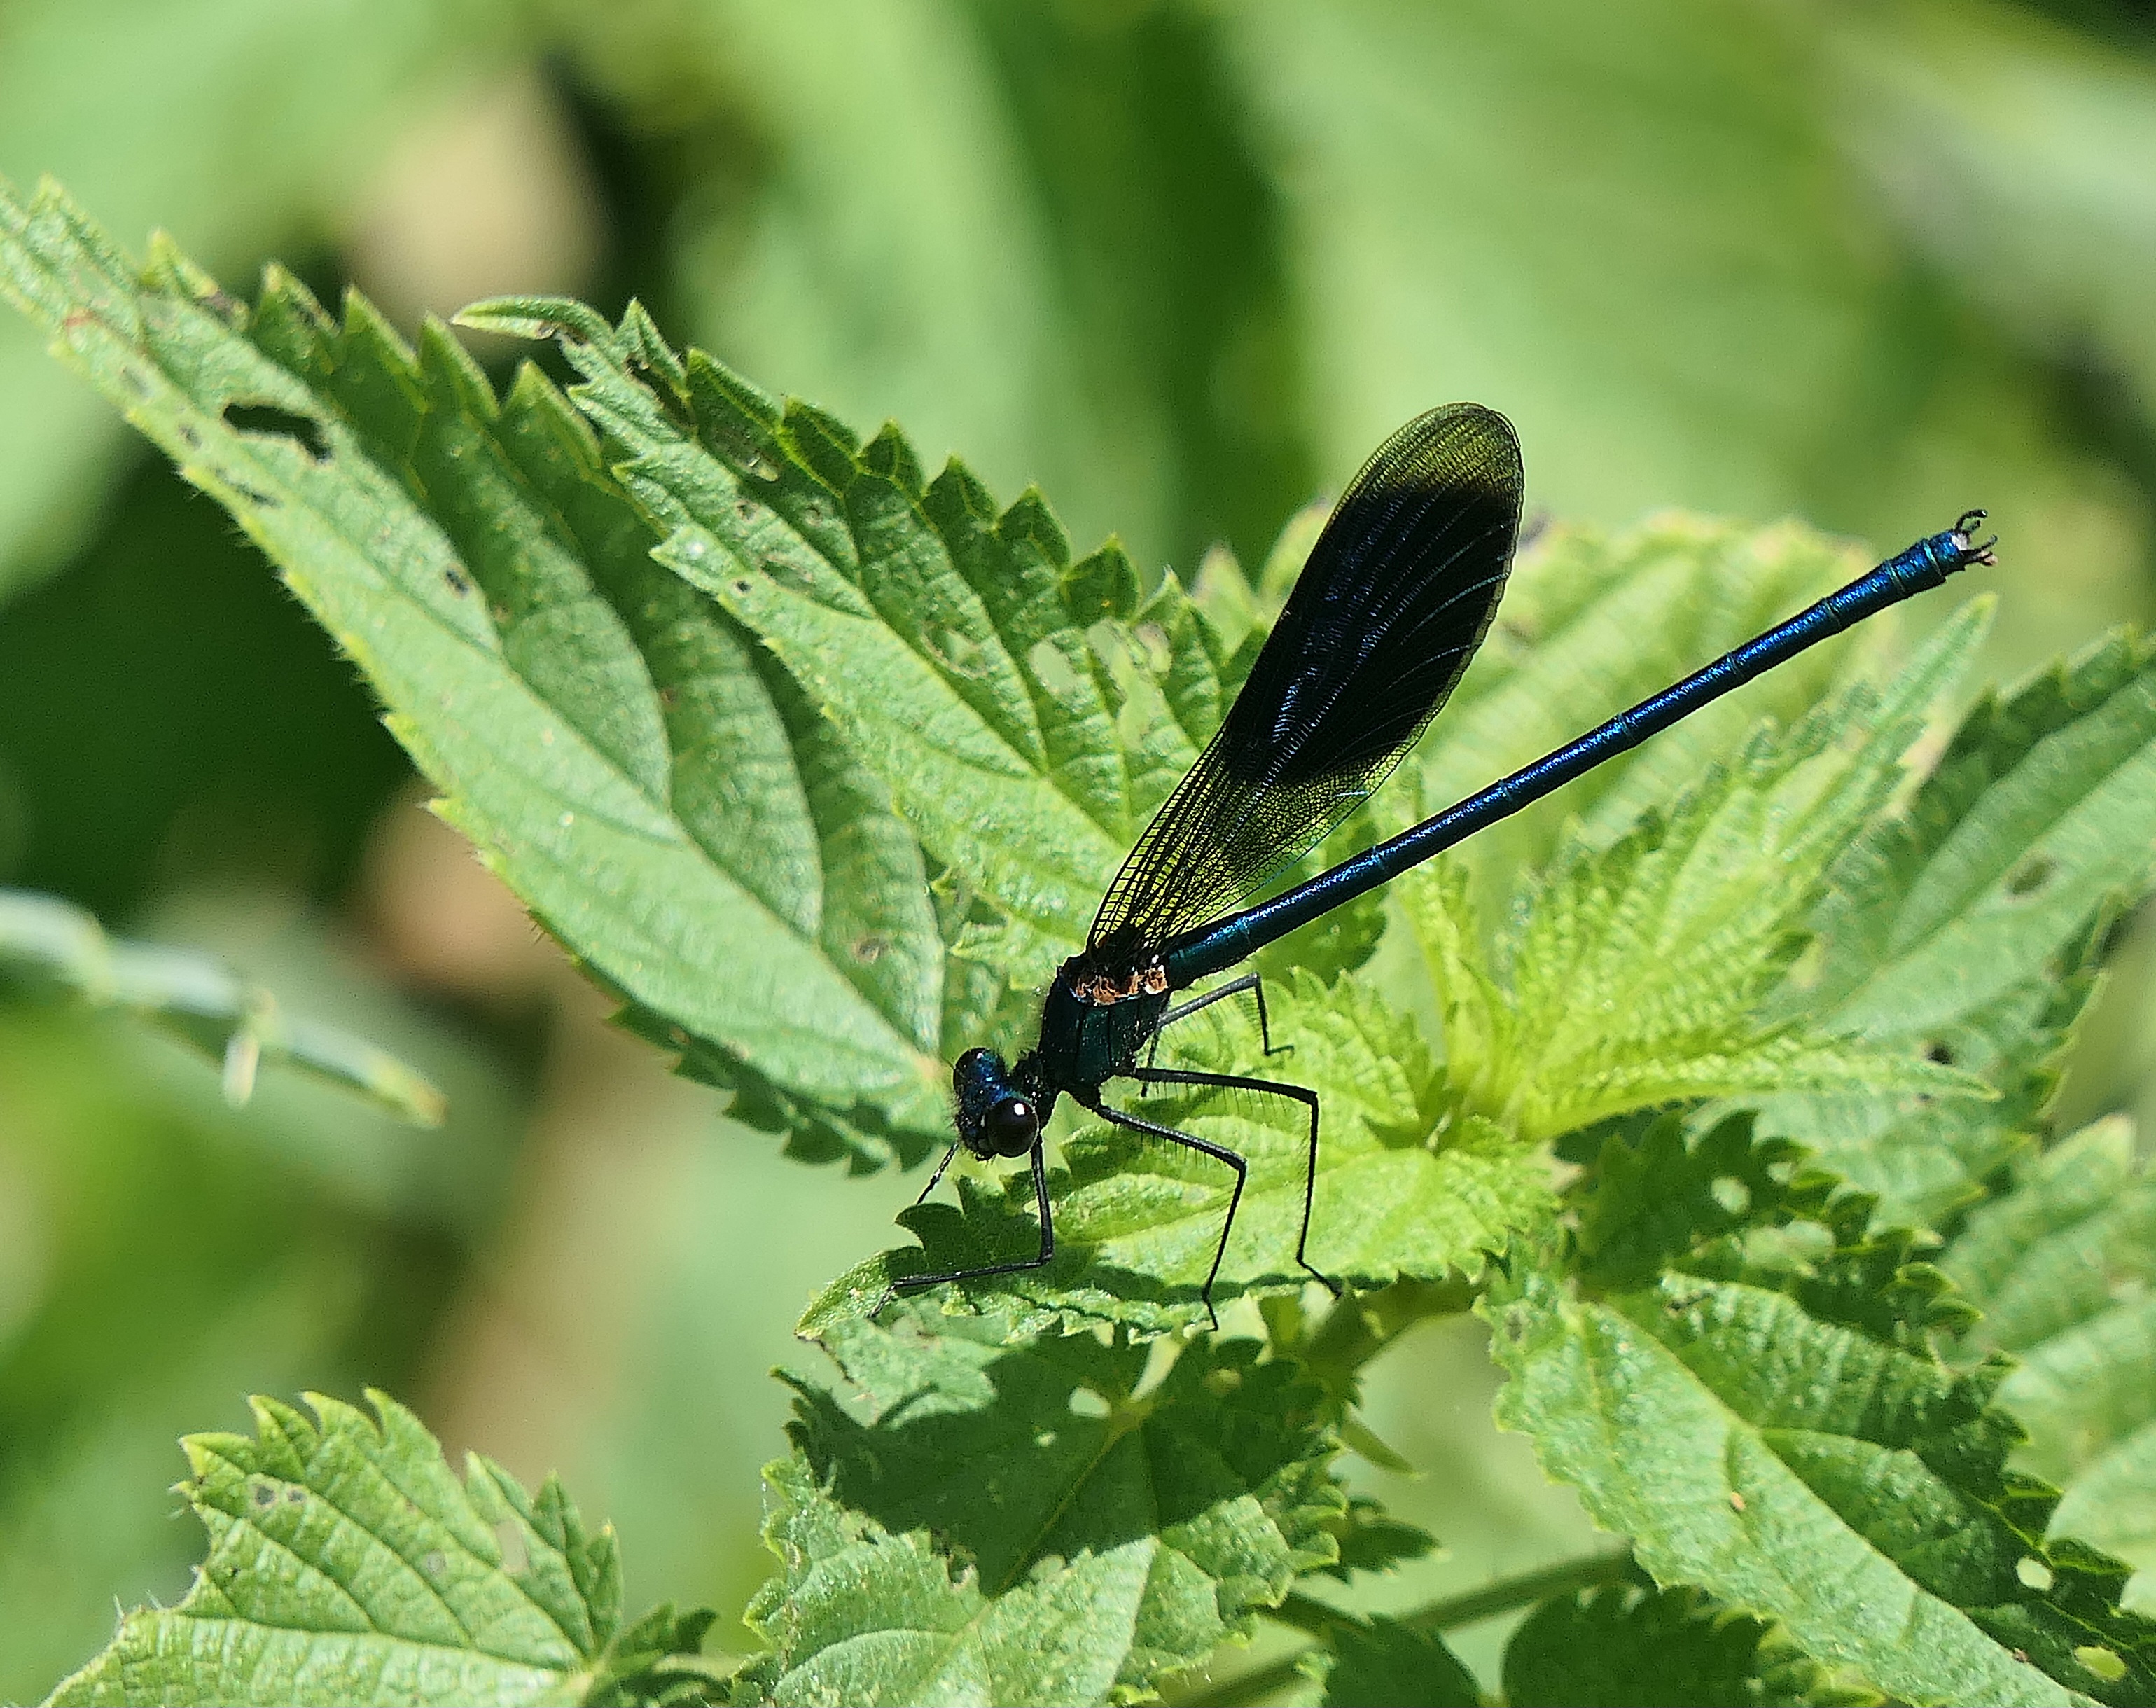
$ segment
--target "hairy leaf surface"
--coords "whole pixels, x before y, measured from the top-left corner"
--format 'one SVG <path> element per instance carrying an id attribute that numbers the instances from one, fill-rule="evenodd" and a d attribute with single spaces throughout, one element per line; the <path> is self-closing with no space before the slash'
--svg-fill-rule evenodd
<path id="1" fill-rule="evenodd" d="M 1078 560 L 1037 492 L 1003 510 L 955 460 L 930 481 L 895 426 L 865 443 L 811 406 L 771 400 L 696 350 L 677 357 L 635 313 L 614 328 L 580 305 L 556 300 L 507 300 L 466 311 L 467 323 L 530 335 L 556 334 L 586 382 L 572 392 L 665 541 L 659 556 L 758 636 L 839 726 L 937 859 L 1016 924 L 996 945 L 1019 982 L 1039 982 L 1081 944 L 1108 879 L 1147 818 L 1188 767 L 1224 711 L 1220 650 L 1173 578 L 1142 602 L 1137 569 L 1116 546 Z"/>
<path id="2" fill-rule="evenodd" d="M 2002 1367 L 1953 1372 L 1929 1352 L 1928 1331 L 1969 1316 L 1903 1239 L 1870 1231 L 1868 1200 L 1792 1168 L 1785 1140 L 1748 1141 L 1743 1121 L 1727 1122 L 1703 1144 L 1686 1144 L 1677 1121 L 1663 1120 L 1633 1148 L 1614 1138 L 1583 1193 L 1581 1281 L 1522 1253 L 1484 1301 L 1496 1357 L 1512 1378 L 1499 1399 L 1500 1422 L 1532 1434 L 1546 1471 L 1574 1485 L 1599 1524 L 1630 1537 L 1640 1562 L 1664 1587 L 1704 1587 L 1732 1609 L 1779 1622 L 1806 1652 L 1912 1702 L 2139 1701 L 2156 1685 L 2156 1625 L 2118 1608 L 2127 1568 L 2087 1547 L 2041 1540 L 2055 1493 L 2006 1468 L 2021 1431 L 1993 1402 Z M 1719 1219 L 1677 1208 L 1703 1195 L 1725 1205 Z"/>
<path id="3" fill-rule="evenodd" d="M 1955 1080 L 1907 1046 L 1887 1050 L 1784 1017 L 1779 1023 L 1758 1013 L 1804 944 L 1803 927 L 1846 844 L 1885 803 L 1925 711 L 1958 674 L 1982 632 L 1985 607 L 1967 607 L 1881 694 L 1856 690 L 1816 710 L 1784 737 L 1761 731 L 1738 754 L 1613 844 L 1574 836 L 1543 874 L 1524 881 L 1491 958 L 1480 949 L 1489 932 L 1460 867 L 1449 862 L 1407 875 L 1400 885 L 1438 990 L 1447 1026 L 1447 1070 L 1464 1107 L 1540 1140 L 1631 1110 L 1671 1101 L 1803 1088 L 1862 1087 L 1871 1098 L 1955 1090 Z"/>
<path id="4" fill-rule="evenodd" d="M 1325 1274 L 1362 1287 L 1481 1270 L 1486 1254 L 1548 1213 L 1548 1170 L 1530 1146 L 1481 1117 L 1446 1116 L 1443 1086 L 1412 1023 L 1351 975 L 1327 987 L 1306 973 L 1270 987 L 1272 1038 L 1294 1052 L 1265 1059 L 1253 1013 L 1224 1002 L 1192 1017 L 1163 1039 L 1162 1064 L 1276 1075 L 1319 1091 L 1322 1116 L 1309 1255 Z M 1154 1333 L 1207 1320 L 1200 1295 L 1235 1180 L 1227 1167 L 1201 1153 L 1088 1120 L 1066 1141 L 1050 1187 L 1059 1249 L 1049 1267 L 947 1290 L 949 1309 L 992 1308 L 1031 1331 L 1059 1322 L 1111 1321 Z M 1294 1261 L 1302 1212 L 1309 1126 L 1305 1105 L 1282 1097 L 1157 1087 L 1141 1099 L 1132 1085 L 1123 1107 L 1240 1151 L 1250 1172 L 1214 1297 L 1297 1290 L 1309 1280 Z M 839 1280 L 812 1309 L 803 1326 L 874 1307 L 892 1276 L 1027 1255 L 1039 1245 L 1029 1177 L 1009 1172 L 998 1190 L 961 1177 L 961 1208 L 924 1204 L 901 1218 L 923 1246 L 886 1254 Z"/>
<path id="5" fill-rule="evenodd" d="M 891 1331 L 859 1321 L 834 1324 L 824 1336 L 844 1382 L 797 1377 L 796 1456 L 767 1473 L 780 1505 L 767 1532 L 785 1569 L 751 1611 L 774 1645 L 750 1681 L 777 1701 L 1096 1703 L 1193 1664 L 1286 1593 L 1295 1575 L 1335 1558 L 1332 1529 L 1346 1506 L 1326 1467 L 1337 1445 L 1322 1419 L 1323 1393 L 1284 1362 L 1257 1363 L 1255 1341 L 1195 1343 L 1150 1383 L 1147 1349 L 1080 1335 L 1009 1347 L 1000 1321 L 937 1323 L 901 1308 Z"/>
<path id="6" fill-rule="evenodd" d="M 247 529 L 382 696 L 393 728 L 445 796 L 441 809 L 591 972 L 633 1003 L 631 1018 L 715 1076 L 742 1086 L 744 1116 L 812 1128 L 826 1155 L 846 1146 L 861 1161 L 923 1150 L 943 1121 L 945 957 L 916 846 L 876 783 L 777 668 L 721 613 L 649 560 L 654 536 L 608 474 L 580 417 L 533 372 L 501 400 L 439 327 L 410 351 L 358 298 L 333 322 L 292 279 L 274 271 L 259 309 L 241 307 L 165 246 L 140 273 L 52 188 L 28 207 L 0 189 L 0 286 L 54 336 L 56 348 Z"/>
<path id="7" fill-rule="evenodd" d="M 2020 1171 L 2014 1192 L 1979 1209 L 1942 1259 L 1942 1266 L 1984 1313 L 1969 1336 L 1974 1350 L 2010 1352 L 2017 1363 L 1999 1388 L 1999 1401 L 2030 1433 L 2016 1463 L 2065 1489 L 2048 1533 L 2096 1545 L 2144 1570 L 2156 1564 L 2156 1182 L 2136 1161 L 2131 1124 L 2115 1117 L 2081 1131 Z"/>
<path id="8" fill-rule="evenodd" d="M 2145 893 L 2156 873 L 2156 651 L 2121 633 L 2004 695 L 1985 696 L 1963 721 L 1906 812 L 1879 826 L 1842 859 L 1815 921 L 1826 951 L 1810 976 L 1793 982 L 1784 1003 L 1831 1031 L 1883 1046 L 1918 1049 L 1984 1079 L 2000 1094 L 1996 1103 L 1899 1108 L 1881 1102 L 1804 1097 L 1768 1105 L 1770 1123 L 1822 1149 L 1830 1165 L 1882 1198 L 1890 1214 L 1933 1223 L 1978 1194 L 1979 1182 L 2041 1126 L 2058 1076 L 2060 1055 L 2092 987 L 2092 967 L 2108 914 Z"/>
<path id="9" fill-rule="evenodd" d="M 56 1690 L 54 1703 L 243 1704 L 639 1702 L 670 1699 L 697 1680 L 696 1653 L 712 1615 L 663 1608 L 625 1627 L 619 1552 L 612 1530 L 589 1531 L 558 1484 L 550 1478 L 534 1499 L 501 1469 L 475 1454 L 459 1479 L 417 1418 L 382 1394 L 372 1393 L 377 1419 L 324 1396 L 310 1396 L 316 1421 L 274 1399 L 255 1398 L 256 1437 L 203 1434 L 183 1440 L 192 1475 L 178 1489 L 209 1532 L 209 1554 L 182 1603 L 127 1613 L 111 1646 Z"/>

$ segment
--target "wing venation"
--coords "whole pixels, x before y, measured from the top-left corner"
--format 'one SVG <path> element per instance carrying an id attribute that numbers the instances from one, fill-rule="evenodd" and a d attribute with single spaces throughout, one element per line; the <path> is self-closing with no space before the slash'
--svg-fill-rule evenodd
<path id="1" fill-rule="evenodd" d="M 1383 781 L 1452 692 L 1492 619 L 1516 546 L 1523 485 L 1517 439 L 1504 416 L 1479 405 L 1459 403 L 1432 411 L 1401 428 L 1376 452 L 1342 496 L 1219 731 L 1143 833 L 1104 898 L 1088 944 L 1107 953 L 1153 945 L 1232 910 L 1282 865 L 1312 848 Z"/>

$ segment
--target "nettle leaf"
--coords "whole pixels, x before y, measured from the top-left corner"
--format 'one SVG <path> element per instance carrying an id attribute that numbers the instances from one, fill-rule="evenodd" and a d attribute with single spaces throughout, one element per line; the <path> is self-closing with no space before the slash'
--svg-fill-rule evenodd
<path id="1" fill-rule="evenodd" d="M 1377 1502 L 1363 1496 L 1350 1497 L 1346 1510 L 1331 1526 L 1338 1548 L 1336 1561 L 1318 1569 L 1343 1582 L 1352 1582 L 1354 1572 L 1384 1572 L 1410 1561 L 1424 1557 L 1437 1550 L 1437 1539 L 1419 1526 L 1392 1516 Z M 1350 1447 L 1368 1457 L 1375 1439 L 1351 1416 L 1343 1424 L 1343 1438 Z M 1386 1468 L 1411 1473 L 1414 1467 L 1395 1454 Z"/>
<path id="2" fill-rule="evenodd" d="M 611 1528 L 591 1531 L 552 1478 L 532 1498 L 501 1468 L 475 1454 L 459 1479 L 418 1420 L 385 1395 L 369 1392 L 377 1419 L 325 1396 L 308 1396 L 316 1421 L 274 1399 L 254 1398 L 255 1438 L 210 1433 L 182 1440 L 192 1475 L 177 1489 L 209 1532 L 209 1555 L 177 1606 L 128 1613 L 110 1646 L 54 1692 L 54 1704 L 628 1703 L 687 1700 L 701 1691 L 707 1666 L 696 1655 L 713 1614 L 664 1608 L 624 1627 L 619 1556 Z"/>
<path id="3" fill-rule="evenodd" d="M 1400 1278 L 1481 1274 L 1487 1254 L 1548 1214 L 1548 1169 L 1532 1146 L 1485 1120 L 1445 1115 L 1444 1086 L 1411 1020 L 1392 1011 L 1369 985 L 1348 974 L 1330 987 L 1301 972 L 1268 987 L 1272 1037 L 1294 1053 L 1265 1058 L 1254 1012 L 1224 1001 L 1163 1035 L 1162 1064 L 1277 1075 L 1319 1092 L 1322 1121 L 1309 1250 L 1312 1263 L 1342 1283 L 1371 1289 Z M 1208 1320 L 1199 1293 L 1227 1211 L 1234 1176 L 1214 1158 L 1091 1121 L 1066 1140 L 1050 1184 L 1058 1250 L 1050 1266 L 942 1290 L 947 1309 L 994 1310 L 1028 1333 L 1065 1323 L 1109 1322 L 1155 1334 Z M 1298 1291 L 1308 1280 L 1293 1258 L 1303 1205 L 1308 1126 L 1305 1105 L 1282 1097 L 1155 1089 L 1141 1099 L 1133 1085 L 1129 1106 L 1147 1117 L 1240 1151 L 1250 1175 L 1215 1289 L 1215 1298 Z M 961 1177 L 961 1205 L 921 1204 L 900 1218 L 922 1244 L 885 1254 L 834 1283 L 803 1320 L 803 1330 L 875 1307 L 893 1276 L 990 1262 L 1038 1250 L 1030 1176 L 1015 1172 L 992 1187 Z"/>
<path id="4" fill-rule="evenodd" d="M 1803 926 L 1851 838 L 1885 804 L 1928 708 L 1959 674 L 1982 633 L 1988 606 L 1977 601 L 1943 628 L 1881 694 L 1857 689 L 1816 710 L 1784 737 L 1758 731 L 1738 754 L 1613 844 L 1573 836 L 1545 873 L 1528 877 L 1487 962 L 1478 947 L 1488 934 L 1459 867 L 1444 863 L 1407 875 L 1399 886 L 1439 992 L 1447 1027 L 1448 1069 L 1463 1105 L 1536 1140 L 1552 1137 L 1628 1110 L 1668 1102 L 1787 1089 L 1861 1086 L 1871 1095 L 1980 1090 L 1904 1047 L 1892 1052 L 1758 1013 L 1804 945 Z"/>
<path id="5" fill-rule="evenodd" d="M 1718 1609 L 1697 1590 L 1644 1590 L 1633 1585 L 1614 1585 L 1550 1599 L 1532 1613 L 1507 1643 L 1503 1664 L 1503 1695 L 1512 1708 L 1622 1708 L 1622 1705 L 1654 1704 L 1664 1708 L 1726 1708 L 1726 1704 L 1802 1705 L 1876 1701 L 1875 1695 L 1838 1690 L 1823 1670 L 1765 1621 Z"/>
<path id="6" fill-rule="evenodd" d="M 2005 1467 L 2022 1432 L 1993 1402 L 2002 1366 L 1952 1372 L 1929 1351 L 1930 1333 L 1969 1317 L 1913 1240 L 1870 1227 L 1870 1201 L 1802 1170 L 1784 1139 L 1751 1140 L 1741 1118 L 1692 1144 L 1672 1117 L 1645 1135 L 1631 1171 L 1583 1181 L 1580 1280 L 1568 1282 L 1553 1252 L 1520 1249 L 1484 1299 L 1494 1355 L 1511 1377 L 1499 1400 L 1500 1423 L 1532 1435 L 1546 1472 L 1574 1486 L 1599 1525 L 1630 1537 L 1638 1560 L 1663 1587 L 1701 1586 L 1733 1610 L 1780 1623 L 1804 1651 L 1911 1702 L 2146 1700 L 2156 1688 L 2156 1625 L 2118 1608 L 2127 1568 L 2082 1546 L 2041 1541 L 2056 1492 Z M 1682 1235 L 1665 1204 L 1696 1203 L 1704 1187 L 1725 1218 Z"/>
<path id="7" fill-rule="evenodd" d="M 382 696 L 392 728 L 445 796 L 440 809 L 594 976 L 629 999 L 632 1023 L 683 1053 L 690 1068 L 742 1088 L 741 1113 L 770 1125 L 800 1122 L 810 1149 L 870 1162 L 923 1151 L 945 1124 L 941 1028 L 955 992 L 916 844 L 881 788 L 761 647 L 649 556 L 657 536 L 609 475 L 583 418 L 530 369 L 501 399 L 439 326 L 412 351 L 356 296 L 333 322 L 291 278 L 273 270 L 258 309 L 237 305 L 164 244 L 140 272 L 49 185 L 26 208 L 0 186 L 0 287 L 53 336 L 55 348 L 239 521 Z"/>
<path id="8" fill-rule="evenodd" d="M 1895 1216 L 1936 1223 L 1980 1193 L 1979 1183 L 2040 1128 L 2057 1080 L 2059 1058 L 2093 987 L 2092 965 L 2111 912 L 2145 893 L 2156 873 L 2156 649 L 2121 633 L 2002 695 L 1987 696 L 1967 716 L 1908 808 L 1851 849 L 1815 921 L 1826 950 L 1810 977 L 1795 981 L 1785 1000 L 1818 1025 L 1877 1046 L 1919 1049 L 1983 1078 L 2002 1094 L 1997 1102 L 1897 1109 L 1871 1100 L 1779 1099 L 1765 1107 L 1774 1126 L 1822 1147 L 1830 1165 L 1882 1198 Z"/>
<path id="9" fill-rule="evenodd" d="M 2086 1127 L 2020 1171 L 2013 1192 L 1978 1210 L 1939 1262 L 1984 1314 L 1968 1337 L 1972 1351 L 2008 1352 L 2017 1362 L 1998 1395 L 2030 1435 L 2016 1463 L 2065 1489 L 2048 1533 L 2093 1544 L 2144 1569 L 2156 1565 L 2156 1182 L 2136 1160 L 2131 1123 L 2116 1117 Z"/>
<path id="10" fill-rule="evenodd" d="M 1337 1448 L 1322 1389 L 1250 1341 L 1194 1342 L 1150 1381 L 1148 1349 L 1083 1335 L 1007 1346 L 1007 1326 L 991 1321 L 934 1325 L 899 1306 L 891 1330 L 859 1321 L 833 1324 L 824 1336 L 844 1382 L 796 1376 L 795 1456 L 767 1472 L 778 1505 L 767 1535 L 783 1567 L 749 1614 L 773 1646 L 743 1685 L 775 1701 L 1091 1703 L 1147 1690 L 1164 1675 L 1194 1663 L 1285 1594 L 1296 1575 L 1334 1559 L 1332 1529 L 1347 1504 L 1327 1469 Z"/>
<path id="11" fill-rule="evenodd" d="M 1358 1708 L 1373 1704 L 1397 1705 L 1397 1708 L 1480 1708 L 1483 1699 L 1473 1675 L 1440 1637 L 1382 1615 L 1364 1620 L 1343 1618 L 1327 1623 L 1324 1644 L 1308 1652 L 1301 1664 L 1305 1674 L 1323 1683 L 1323 1708 Z"/>
<path id="12" fill-rule="evenodd" d="M 954 459 L 931 482 L 895 426 L 865 444 L 810 405 L 773 401 L 698 351 L 677 357 L 634 308 L 617 328 L 570 301 L 519 298 L 474 306 L 465 323 L 527 336 L 556 336 L 584 380 L 571 394 L 600 432 L 621 478 L 667 537 L 658 556 L 756 634 L 840 728 L 938 862 L 1011 921 L 993 943 L 1016 982 L 1040 982 L 1081 945 L 1105 886 L 1137 831 L 1191 763 L 1224 712 L 1224 650 L 1172 577 L 1142 600 L 1137 569 L 1115 544 L 1076 561 L 1044 500 L 1031 490 L 1005 510 Z"/>

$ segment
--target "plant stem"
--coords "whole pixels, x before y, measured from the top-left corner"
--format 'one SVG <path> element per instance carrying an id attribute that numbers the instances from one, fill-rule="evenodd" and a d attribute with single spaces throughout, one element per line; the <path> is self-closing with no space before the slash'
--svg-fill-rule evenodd
<path id="1" fill-rule="evenodd" d="M 1276 1346 L 1300 1362 L 1338 1403 L 1353 1404 L 1363 1367 L 1395 1338 L 1419 1322 L 1433 1316 L 1457 1314 L 1471 1307 L 1479 1289 L 1455 1276 L 1440 1282 L 1403 1281 L 1368 1294 L 1352 1294 L 1332 1306 L 1314 1326 L 1304 1330 L 1297 1310 L 1292 1334 L 1282 1334 L 1285 1321 L 1268 1318 Z"/>
<path id="2" fill-rule="evenodd" d="M 1424 1634 L 1440 1634 L 1565 1593 L 1625 1580 L 1636 1572 L 1629 1550 L 1591 1555 L 1494 1582 L 1477 1590 L 1441 1599 L 1397 1618 L 1397 1622 Z M 1178 1708 L 1244 1708 L 1298 1680 L 1304 1649 L 1191 1694 L 1173 1697 Z M 1267 1610 L 1267 1616 L 1326 1642 L 1334 1630 L 1359 1623 L 1358 1619 L 1312 1597 L 1292 1592 L 1278 1608 Z"/>

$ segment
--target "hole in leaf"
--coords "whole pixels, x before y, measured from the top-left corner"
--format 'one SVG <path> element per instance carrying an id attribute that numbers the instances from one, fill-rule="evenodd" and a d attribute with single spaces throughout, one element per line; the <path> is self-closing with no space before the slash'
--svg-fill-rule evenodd
<path id="1" fill-rule="evenodd" d="M 1954 1051 L 1950 1044 L 1942 1040 L 1934 1040 L 1927 1045 L 1923 1054 L 1927 1059 L 1941 1065 L 1952 1065 L 1956 1059 Z"/>
<path id="2" fill-rule="evenodd" d="M 330 448 L 320 424 L 310 417 L 271 405 L 235 402 L 227 404 L 222 413 L 225 424 L 239 432 L 261 437 L 280 437 L 294 440 L 317 464 L 330 460 Z"/>
<path id="3" fill-rule="evenodd" d="M 1745 1182 L 1733 1176 L 1716 1177 L 1710 1183 L 1709 1192 L 1717 1204 L 1728 1215 L 1737 1217 L 1743 1215 L 1751 1208 L 1752 1196 L 1750 1189 Z"/>
<path id="4" fill-rule="evenodd" d="M 507 1518 L 496 1521 L 494 1527 L 498 1545 L 501 1550 L 502 1569 L 515 1574 L 525 1571 L 530 1563 L 525 1534 L 522 1528 Z"/>
<path id="5" fill-rule="evenodd" d="M 1107 1417 L 1112 1408 L 1108 1399 L 1091 1388 L 1081 1387 L 1074 1389 L 1069 1397 L 1068 1408 L 1074 1416 L 1100 1418 Z"/>
<path id="6" fill-rule="evenodd" d="M 1816 935 L 1809 939 L 1791 963 L 1784 977 L 1794 990 L 1807 991 L 1818 987 L 1825 969 L 1825 941 Z"/>
<path id="7" fill-rule="evenodd" d="M 2041 1593 L 2048 1592 L 2053 1585 L 2054 1573 L 2044 1562 L 2033 1557 L 2024 1557 L 2018 1561 L 2015 1567 L 2016 1577 L 2024 1586 Z"/>
<path id="8" fill-rule="evenodd" d="M 2046 887 L 2057 873 L 2056 861 L 2041 854 L 2030 858 L 2016 869 L 2008 878 L 2006 886 L 2009 894 L 2017 897 L 2030 895 Z"/>
<path id="9" fill-rule="evenodd" d="M 721 419 L 703 423 L 706 440 L 726 461 L 764 481 L 776 481 L 781 471 L 778 464 L 738 425 Z"/>
<path id="10" fill-rule="evenodd" d="M 856 959 L 865 963 L 872 964 L 886 953 L 889 946 L 887 941 L 870 934 L 857 940 L 852 946 L 852 952 Z"/>
<path id="11" fill-rule="evenodd" d="M 746 595 L 752 592 L 752 583 L 746 578 L 737 578 L 732 583 L 733 591 L 741 595 Z"/>
<path id="12" fill-rule="evenodd" d="M 757 514 L 760 507 L 752 500 L 744 498 L 736 500 L 734 510 L 737 519 L 745 522 L 753 520 Z"/>
<path id="13" fill-rule="evenodd" d="M 2116 1682 L 2125 1676 L 2128 1669 L 2123 1659 L 2111 1649 L 2096 1645 L 2076 1646 L 2072 1652 L 2076 1659 L 2093 1675 L 2107 1683 Z"/>
<path id="14" fill-rule="evenodd" d="M 1032 675 L 1047 692 L 1059 700 L 1068 699 L 1079 687 L 1080 675 L 1063 651 L 1050 639 L 1045 638 L 1034 644 L 1027 654 L 1027 664 Z"/>
<path id="15" fill-rule="evenodd" d="M 980 676 L 986 666 L 985 649 L 970 637 L 942 625 L 932 625 L 923 633 L 923 647 L 938 664 L 954 674 L 969 678 Z"/>

